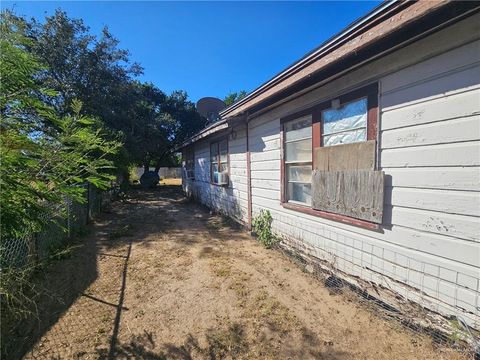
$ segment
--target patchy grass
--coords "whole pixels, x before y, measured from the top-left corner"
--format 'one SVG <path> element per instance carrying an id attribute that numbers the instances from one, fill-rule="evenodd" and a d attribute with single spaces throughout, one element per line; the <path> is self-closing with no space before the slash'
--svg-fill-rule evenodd
<path id="1" fill-rule="evenodd" d="M 95 223 L 96 230 L 85 244 L 85 250 L 90 249 L 90 259 L 87 251 L 77 251 L 65 261 L 79 260 L 69 268 L 59 268 L 54 272 L 60 277 L 54 288 L 76 285 L 86 274 L 78 264 L 89 264 L 91 279 L 63 310 L 41 336 L 34 348 L 25 358 L 60 358 L 109 359 L 113 351 L 115 359 L 372 359 L 445 359 L 466 360 L 467 356 L 433 343 L 427 336 L 403 328 L 397 323 L 386 321 L 345 294 L 334 294 L 304 269 L 306 264 L 302 257 L 293 261 L 278 251 L 267 250 L 226 218 L 211 214 L 202 207 L 186 201 L 173 187 L 160 187 L 150 190 L 132 190 L 132 201 L 114 203 L 112 212 Z M 110 347 L 117 311 L 122 312 L 114 349 Z M 127 241 L 115 241 L 122 236 L 130 236 L 131 250 L 127 261 Z M 171 218 L 179 220 L 172 225 Z M 120 308 L 119 299 L 124 299 Z"/>
<path id="2" fill-rule="evenodd" d="M 213 257 L 210 261 L 210 265 L 215 275 L 219 277 L 230 277 L 231 275 L 231 265 L 228 261 L 228 259 L 221 257 Z"/>
<path id="3" fill-rule="evenodd" d="M 133 231 L 132 225 L 128 224 L 125 225 L 112 231 L 109 235 L 109 239 L 112 240 L 118 239 L 122 237 L 130 236 L 133 234 L 132 229 Z"/>

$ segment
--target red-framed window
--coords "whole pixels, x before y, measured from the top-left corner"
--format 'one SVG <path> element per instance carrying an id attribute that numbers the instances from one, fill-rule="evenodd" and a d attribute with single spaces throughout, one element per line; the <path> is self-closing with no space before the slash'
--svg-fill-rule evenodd
<path id="1" fill-rule="evenodd" d="M 374 229 L 378 228 L 378 224 L 376 224 L 342 215 L 314 209 L 311 206 L 312 179 L 311 175 L 315 165 L 314 152 L 315 148 L 339 145 L 370 140 L 376 140 L 378 116 L 378 86 L 376 83 L 328 100 L 320 104 L 285 117 L 281 119 L 281 141 L 282 147 L 281 170 L 281 202 L 284 207 L 322 217 Z"/>
<path id="2" fill-rule="evenodd" d="M 228 147 L 228 139 L 223 139 L 218 141 L 210 143 L 210 178 L 212 184 L 221 185 L 228 185 L 229 166 Z"/>
<path id="3" fill-rule="evenodd" d="M 183 162 L 185 174 L 186 179 L 195 180 L 195 167 L 194 150 L 194 146 L 192 145 L 185 148 L 184 147 L 183 156 L 184 162 Z"/>

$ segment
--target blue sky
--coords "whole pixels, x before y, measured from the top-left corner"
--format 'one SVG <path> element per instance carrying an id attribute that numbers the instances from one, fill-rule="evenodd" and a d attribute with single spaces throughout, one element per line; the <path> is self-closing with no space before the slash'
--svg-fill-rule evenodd
<path id="1" fill-rule="evenodd" d="M 53 2 L 2 1 L 2 8 L 14 8 L 17 14 L 43 19 L 46 14 L 51 14 L 59 7 L 66 11 L 70 17 L 81 18 L 94 34 L 99 34 L 102 27 L 107 25 L 112 33 L 120 40 L 120 47 L 130 50 L 132 60 L 141 63 L 145 70 L 141 80 L 152 82 L 167 93 L 177 89 L 186 90 L 193 102 L 204 96 L 214 96 L 222 98 L 231 91 L 247 90 L 251 91 L 358 18 L 364 15 L 379 3 L 363 1 L 311 2 L 109 2 Z"/>

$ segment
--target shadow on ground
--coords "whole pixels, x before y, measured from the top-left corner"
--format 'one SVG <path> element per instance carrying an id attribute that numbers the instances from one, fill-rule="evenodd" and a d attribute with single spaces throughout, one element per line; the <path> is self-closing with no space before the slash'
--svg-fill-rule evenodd
<path id="1" fill-rule="evenodd" d="M 227 219 L 210 213 L 206 208 L 186 200 L 179 186 L 160 186 L 149 190 L 134 187 L 125 199 L 116 202 L 96 220 L 89 235 L 82 238 L 69 258 L 55 263 L 38 276 L 38 286 L 44 289 L 39 305 L 39 318 L 25 321 L 10 342 L 19 350 L 9 358 L 42 359 L 233 359 L 242 358 L 323 359 L 338 360 L 358 358 L 367 359 L 461 358 L 438 353 L 427 339 L 412 336 L 384 321 L 340 294 L 331 293 L 279 252 L 266 250 Z"/>
<path id="2" fill-rule="evenodd" d="M 129 213 L 138 206 L 139 201 L 152 201 L 164 198 L 168 201 L 182 202 L 181 186 L 162 186 L 145 191 L 138 187 L 132 188 L 131 195 L 126 200 L 118 202 L 98 216 L 94 223 L 88 226 L 85 235 L 72 241 L 71 250 L 66 258 L 55 261 L 39 271 L 35 276 L 35 286 L 38 296 L 33 314 L 22 321 L 3 338 L 2 355 L 9 359 L 31 358 L 60 358 L 81 357 L 94 349 L 82 349 L 82 338 L 94 332 L 94 346 L 108 345 L 110 357 L 112 357 L 116 342 L 122 311 L 128 311 L 123 302 L 128 264 L 132 243 L 144 241 L 145 237 L 160 230 L 165 224 L 145 227 L 133 225 L 137 221 L 145 219 L 145 214 L 137 214 L 137 217 L 129 218 Z M 108 258 L 116 258 L 116 266 L 113 270 L 116 282 L 114 288 L 102 286 L 106 282 L 99 278 L 99 263 Z M 147 211 L 153 210 L 158 213 L 159 209 L 147 206 Z M 72 348 L 79 349 L 74 353 L 70 353 Z M 55 326 L 62 319 L 62 326 Z"/>
<path id="3" fill-rule="evenodd" d="M 146 331 L 143 334 L 132 336 L 130 342 L 123 344 L 118 344 L 115 350 L 115 357 L 128 359 L 163 360 L 171 359 L 190 360 L 201 358 L 214 360 L 219 359 L 256 358 L 271 358 L 272 354 L 267 352 L 263 353 L 255 349 L 252 349 L 246 334 L 245 326 L 237 323 L 233 323 L 224 332 L 217 329 L 209 329 L 206 334 L 206 345 L 202 346 L 199 340 L 190 334 L 187 336 L 182 345 L 177 345 L 170 343 L 156 344 L 152 334 Z M 310 358 L 332 360 L 338 360 L 349 359 L 348 353 L 333 350 L 319 351 L 315 351 L 309 350 L 312 346 L 305 346 L 304 350 L 293 350 L 288 353 L 285 358 L 294 359 L 301 359 Z M 98 354 L 99 359 L 109 359 L 108 355 L 100 351 Z M 307 343 L 313 339 L 305 339 Z"/>

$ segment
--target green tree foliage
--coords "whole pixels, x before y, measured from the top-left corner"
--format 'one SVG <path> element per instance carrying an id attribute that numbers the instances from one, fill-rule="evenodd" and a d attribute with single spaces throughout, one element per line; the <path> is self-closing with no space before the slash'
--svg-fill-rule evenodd
<path id="1" fill-rule="evenodd" d="M 131 104 L 129 111 L 129 117 L 130 121 L 129 128 L 124 130 L 126 144 L 127 148 L 133 159 L 136 159 L 147 171 L 153 161 L 162 157 L 164 153 L 168 153 L 169 149 L 168 130 L 167 126 L 169 121 L 163 109 L 166 101 L 166 95 L 152 84 L 144 84 L 137 82 L 132 82 L 129 92 Z"/>
<path id="2" fill-rule="evenodd" d="M 244 90 L 237 92 L 231 92 L 224 98 L 224 102 L 227 107 L 244 98 L 247 94 L 248 93 Z"/>
<path id="3" fill-rule="evenodd" d="M 65 194 L 77 199 L 81 198 L 82 188 L 75 185 L 88 181 L 99 187 L 106 187 L 112 178 L 111 172 L 113 165 L 109 157 L 115 154 L 121 143 L 107 139 L 99 121 L 81 114 L 81 102 L 72 98 L 70 111 L 61 114 L 45 100 L 56 96 L 56 93 L 46 88 L 39 79 L 40 75 L 46 69 L 28 49 L 33 41 L 25 36 L 25 24 L 8 13 L 3 13 L 1 17 L 0 64 L 1 93 L 0 98 L 0 127 L 1 153 L 0 180 L 1 192 L 0 196 L 2 244 L 24 231 L 41 226 L 41 214 L 48 211 L 44 201 L 59 202 Z"/>
<path id="4" fill-rule="evenodd" d="M 68 112 L 74 99 L 78 99 L 83 103 L 82 112 L 98 117 L 114 138 L 120 135 L 126 147 L 115 158 L 116 167 L 125 168 L 132 163 L 146 167 L 153 166 L 172 165 L 176 160 L 171 150 L 180 142 L 203 127 L 205 122 L 197 113 L 194 106 L 184 91 L 176 91 L 168 96 L 152 84 L 135 81 L 135 77 L 141 74 L 143 70 L 139 64 L 131 62 L 129 52 L 119 48 L 119 41 L 109 32 L 108 28 L 104 28 L 100 37 L 92 36 L 82 20 L 69 18 L 65 12 L 57 10 L 54 15 L 47 17 L 44 22 L 19 20 L 24 22 L 28 36 L 33 40 L 30 50 L 47 65 L 46 69 L 38 75 L 43 84 L 57 92 L 58 96 L 49 98 L 51 105 L 61 112 Z"/>
<path id="5" fill-rule="evenodd" d="M 100 37 L 89 34 L 89 28 L 85 26 L 82 20 L 69 18 L 65 12 L 57 10 L 54 15 L 45 18 L 45 22 L 39 22 L 34 19 L 26 25 L 27 35 L 34 40 L 30 49 L 47 67 L 46 71 L 39 75 L 40 80 L 48 87 L 57 91 L 58 97 L 52 98 L 53 104 L 58 110 L 69 111 L 73 99 L 82 100 L 84 112 L 98 116 L 105 124 L 114 129 L 122 129 L 127 116 L 124 104 L 128 104 L 128 92 L 131 78 L 141 74 L 143 70 L 138 63 L 131 63 L 128 51 L 118 48 L 119 41 L 109 32 L 108 27 L 104 28 Z"/>
<path id="6" fill-rule="evenodd" d="M 60 111 L 51 105 L 58 93 L 47 88 L 40 79 L 47 68 L 29 51 L 34 41 L 26 36 L 24 23 L 7 12 L 1 14 L 0 25 L 0 205 L 1 212 L 0 231 L 0 258 L 1 278 L 0 285 L 1 333 L 3 339 L 7 338 L 18 321 L 34 311 L 37 291 L 31 276 L 40 263 L 30 262 L 21 268 L 4 260 L 7 249 L 26 246 L 26 235 L 41 230 L 46 224 L 63 215 L 58 206 L 66 196 L 75 201 L 82 202 L 85 187 L 79 185 L 89 182 L 100 188 L 106 188 L 112 179 L 113 164 L 112 159 L 122 143 L 107 138 L 99 120 L 82 114 L 82 102 L 71 98 L 70 108 Z M 2 354 L 5 349 L 2 341 Z"/>

